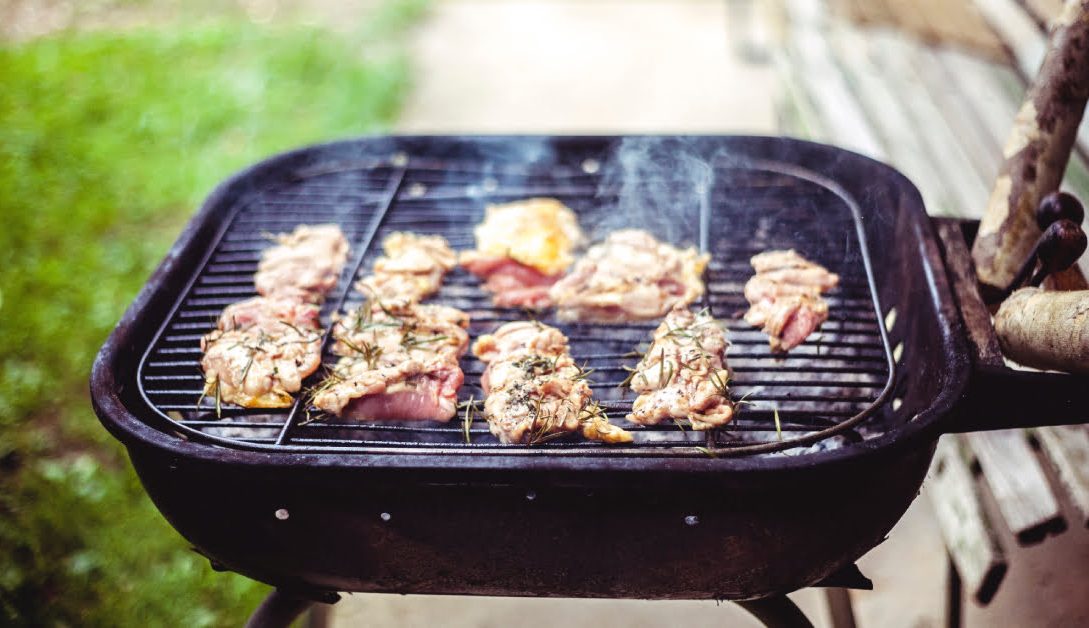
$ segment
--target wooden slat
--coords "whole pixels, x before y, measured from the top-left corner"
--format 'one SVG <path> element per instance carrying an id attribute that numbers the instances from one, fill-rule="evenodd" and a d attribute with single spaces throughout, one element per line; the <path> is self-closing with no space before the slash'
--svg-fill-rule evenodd
<path id="1" fill-rule="evenodd" d="M 986 604 L 994 595 L 1007 569 L 1007 563 L 994 530 L 981 506 L 980 497 L 969 466 L 962 456 L 955 437 L 945 436 L 939 440 L 926 485 L 926 492 L 932 503 L 942 536 L 963 584 L 980 604 Z"/>
<path id="2" fill-rule="evenodd" d="M 1021 0 L 1026 8 L 1033 16 L 1038 21 L 1049 26 L 1056 17 L 1060 14 L 1063 7 L 1063 0 Z"/>
<path id="3" fill-rule="evenodd" d="M 1015 114 L 1021 103 L 1025 89 L 1019 78 L 1009 69 L 996 64 L 974 59 L 966 55 L 952 51 L 945 51 L 937 54 L 937 59 L 947 70 L 951 84 L 960 84 L 959 92 L 970 97 L 967 101 L 972 107 L 977 119 L 995 142 L 1005 142 Z M 1071 157 L 1064 179 L 1062 187 L 1089 202 L 1089 167 L 1080 154 L 1075 152 Z M 1089 256 L 1083 256 L 1078 262 L 1083 273 L 1089 274 Z M 981 209 L 968 213 L 969 216 L 978 217 Z M 1089 219 L 1083 225 L 1089 230 Z"/>
<path id="4" fill-rule="evenodd" d="M 1080 514 L 1082 524 L 1089 528 L 1089 427 L 1081 425 L 1036 428 L 1035 432 L 1042 448 L 1055 469 L 1061 483 Z"/>
<path id="5" fill-rule="evenodd" d="M 885 154 L 876 136 L 867 123 L 865 116 L 840 72 L 832 61 L 832 56 L 822 31 L 822 9 L 819 0 L 789 0 L 785 3 L 792 30 L 787 43 L 789 61 L 797 68 L 797 78 L 812 102 L 822 121 L 827 133 L 836 144 L 879 159 L 884 159 Z"/>
<path id="6" fill-rule="evenodd" d="M 927 92 L 917 70 L 911 62 L 911 47 L 917 45 L 893 33 L 872 33 L 874 63 L 901 85 L 899 93 L 909 105 L 907 109 L 912 125 L 931 148 L 930 153 L 937 156 L 940 169 L 948 174 L 950 192 L 958 198 L 957 206 L 951 209 L 950 215 L 959 216 L 978 215 L 987 200 L 992 182 L 986 180 L 975 168 L 959 140 L 960 131 L 949 125 L 938 106 L 927 96 Z"/>
<path id="7" fill-rule="evenodd" d="M 833 26 L 830 42 L 836 64 L 842 70 L 869 119 L 875 122 L 874 127 L 892 164 L 905 173 L 920 190 L 927 208 L 931 213 L 950 213 L 956 207 L 954 197 L 949 194 L 937 161 L 931 154 L 918 129 L 911 124 L 906 110 L 906 102 L 890 83 L 888 75 L 873 64 L 869 54 L 869 41 L 857 30 L 841 26 Z"/>
<path id="8" fill-rule="evenodd" d="M 962 435 L 976 457 L 983 472 L 983 476 L 1008 527 L 1022 545 L 1027 545 L 1042 541 L 1049 532 L 1058 532 L 1065 529 L 1065 523 L 1058 504 L 1044 473 L 1040 467 L 1023 430 L 1003 430 Z"/>
<path id="9" fill-rule="evenodd" d="M 1015 0 L 975 0 L 976 4 L 1003 41 L 1009 46 L 1014 56 L 1016 64 L 1022 75 L 1030 80 L 1036 77 L 1049 44 L 1047 34 L 1041 31 L 1034 18 Z M 1089 120 L 1084 120 L 1078 131 L 1078 143 L 1084 153 L 1089 146 Z"/>

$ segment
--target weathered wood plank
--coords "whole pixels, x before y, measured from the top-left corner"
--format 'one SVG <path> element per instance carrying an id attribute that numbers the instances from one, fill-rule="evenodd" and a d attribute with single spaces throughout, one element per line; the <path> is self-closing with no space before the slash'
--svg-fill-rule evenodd
<path id="1" fill-rule="evenodd" d="M 957 207 L 951 208 L 950 215 L 971 216 L 982 210 L 988 197 L 991 181 L 987 181 L 972 165 L 971 161 L 959 140 L 960 132 L 949 125 L 939 108 L 929 97 L 923 97 L 927 92 L 917 71 L 910 61 L 912 43 L 894 33 L 876 32 L 870 35 L 872 61 L 894 81 L 900 84 L 898 93 L 902 94 L 909 105 L 906 109 L 912 125 L 931 148 L 929 152 L 937 157 L 940 169 L 947 173 L 949 191 L 958 198 Z"/>
<path id="2" fill-rule="evenodd" d="M 1063 6 L 1062 0 L 1020 0 L 1036 20 L 1046 26 L 1050 26 L 1051 22 L 1060 14 Z"/>
<path id="3" fill-rule="evenodd" d="M 976 5 L 987 21 L 1012 51 L 1018 66 L 1023 74 L 1030 77 L 1036 76 L 1047 49 L 1047 44 L 1036 23 L 1015 0 L 975 0 Z"/>
<path id="4" fill-rule="evenodd" d="M 943 539 L 963 584 L 980 604 L 989 603 L 1007 571 L 1007 563 L 994 530 L 982 508 L 977 488 L 969 466 L 962 456 L 956 437 L 946 436 L 939 440 L 926 485 L 926 492 L 932 503 Z"/>
<path id="5" fill-rule="evenodd" d="M 927 208 L 931 213 L 949 213 L 955 209 L 955 198 L 949 194 L 935 158 L 920 136 L 919 129 L 911 125 L 905 109 L 907 101 L 889 85 L 888 76 L 874 65 L 868 53 L 869 44 L 864 36 L 856 30 L 839 25 L 832 27 L 830 43 L 836 65 L 841 69 L 870 120 L 875 122 L 874 127 L 892 164 L 906 174 L 921 191 Z"/>
<path id="6" fill-rule="evenodd" d="M 832 62 L 830 50 L 822 32 L 822 11 L 820 3 L 815 0 L 788 0 L 785 5 L 792 29 L 787 45 L 789 59 L 798 69 L 797 76 L 820 116 L 828 133 L 836 144 L 879 159 L 884 159 L 885 153 L 843 77 Z"/>
<path id="7" fill-rule="evenodd" d="M 1000 37 L 1010 48 L 1013 53 L 1016 65 L 1022 75 L 1030 80 L 1036 77 L 1048 47 L 1048 35 L 1041 30 L 1036 21 L 1016 0 L 974 0 L 977 6 Z M 1084 120 L 1079 129 L 1077 142 L 1083 151 L 1089 147 L 1089 120 Z"/>
<path id="8" fill-rule="evenodd" d="M 990 182 L 996 178 L 1001 161 L 1001 144 L 995 141 L 978 117 L 975 108 L 969 100 L 971 96 L 961 89 L 949 89 L 954 85 L 935 53 L 927 47 L 911 46 L 909 59 L 916 70 L 931 100 L 936 103 L 950 127 L 958 131 L 957 140 L 964 149 L 975 169 L 983 181 Z M 978 210 L 974 207 L 965 209 L 971 216 Z"/>
<path id="9" fill-rule="evenodd" d="M 1042 541 L 1049 532 L 1058 532 L 1065 529 L 1065 523 L 1057 501 L 1043 471 L 1040 467 L 1023 430 L 1003 430 L 988 432 L 980 432 L 962 435 L 978 461 L 983 472 L 983 476 L 1008 527 L 1022 545 L 1027 545 Z"/>
<path id="10" fill-rule="evenodd" d="M 1082 524 L 1089 528 L 1089 427 L 1081 425 L 1036 428 L 1035 432 L 1043 450 L 1055 469 L 1061 483 L 1080 514 Z"/>
<path id="11" fill-rule="evenodd" d="M 976 115 L 995 142 L 1004 142 L 1012 125 L 1012 120 L 1021 102 L 1025 89 L 1019 78 L 1007 68 L 952 51 L 942 51 L 937 57 L 947 69 L 951 80 L 961 85 L 960 93 L 970 96 L 968 101 L 973 107 Z M 1062 187 L 1083 199 L 1089 200 L 1089 168 L 1081 155 L 1076 152 L 1072 155 L 1066 171 Z M 1079 263 L 1083 273 L 1089 273 L 1089 256 L 1083 256 Z M 1089 229 L 1089 219 L 1084 225 Z M 978 212 L 969 215 L 978 216 Z"/>

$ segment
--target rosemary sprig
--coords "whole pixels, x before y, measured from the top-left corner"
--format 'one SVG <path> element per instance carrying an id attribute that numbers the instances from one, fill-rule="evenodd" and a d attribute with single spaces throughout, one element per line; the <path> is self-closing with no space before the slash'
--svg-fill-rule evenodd
<path id="1" fill-rule="evenodd" d="M 597 370 L 593 368 L 587 368 L 588 363 L 584 362 L 581 366 L 577 364 L 574 365 L 578 372 L 572 377 L 572 381 L 588 381 L 588 376 Z"/>
<path id="2" fill-rule="evenodd" d="M 465 404 L 465 411 L 463 421 L 463 433 L 466 444 L 471 444 L 471 437 L 470 428 L 474 418 L 473 415 L 475 410 L 474 403 L 474 398 L 472 394 Z"/>
<path id="3" fill-rule="evenodd" d="M 431 343 L 444 341 L 450 338 L 446 335 L 442 334 L 426 337 L 421 337 L 410 331 L 404 334 L 401 341 L 401 345 L 407 349 L 417 348 L 425 346 Z"/>
<path id="4" fill-rule="evenodd" d="M 780 419 L 779 414 L 777 407 L 775 407 L 773 412 L 775 427 L 778 440 L 782 441 L 782 432 Z"/>
<path id="5" fill-rule="evenodd" d="M 719 457 L 717 452 L 709 448 L 705 447 L 696 447 L 695 449 L 700 452 L 709 457 L 717 459 Z"/>
<path id="6" fill-rule="evenodd" d="M 354 352 L 358 353 L 367 364 L 369 369 L 377 369 L 377 363 L 383 352 L 382 347 L 368 343 L 365 341 L 361 341 L 361 346 L 357 345 L 343 337 L 338 339 L 341 342 Z"/>
<path id="7" fill-rule="evenodd" d="M 722 377 L 717 370 L 711 370 L 710 379 L 718 394 L 728 401 L 730 400 L 730 391 L 729 386 L 730 380 L 728 374 L 726 377 Z"/>
<path id="8" fill-rule="evenodd" d="M 220 379 L 217 372 L 215 379 L 215 408 L 217 420 L 222 418 L 221 403 Z"/>
<path id="9" fill-rule="evenodd" d="M 256 351 L 251 350 L 248 360 L 241 374 L 240 385 L 244 385 L 249 371 L 253 364 Z"/>

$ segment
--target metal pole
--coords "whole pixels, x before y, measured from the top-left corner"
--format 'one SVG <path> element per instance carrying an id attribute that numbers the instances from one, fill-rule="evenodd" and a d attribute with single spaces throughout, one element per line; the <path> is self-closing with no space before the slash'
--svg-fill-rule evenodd
<path id="1" fill-rule="evenodd" d="M 813 628 L 812 624 L 800 609 L 785 595 L 778 596 L 749 601 L 735 602 L 769 628 Z"/>
<path id="2" fill-rule="evenodd" d="M 962 582 L 951 556 L 948 558 L 947 581 L 946 618 L 946 626 L 949 628 L 960 628 L 962 623 L 963 614 L 962 609 Z"/>
<path id="3" fill-rule="evenodd" d="M 832 621 L 832 625 L 836 628 L 856 628 L 856 623 L 850 599 L 849 592 L 846 588 L 832 587 L 825 589 L 825 595 Z"/>
<path id="4" fill-rule="evenodd" d="M 279 589 L 274 589 L 259 606 L 245 624 L 246 628 L 289 628 L 293 621 L 300 616 L 313 604 L 312 600 L 292 595 Z"/>

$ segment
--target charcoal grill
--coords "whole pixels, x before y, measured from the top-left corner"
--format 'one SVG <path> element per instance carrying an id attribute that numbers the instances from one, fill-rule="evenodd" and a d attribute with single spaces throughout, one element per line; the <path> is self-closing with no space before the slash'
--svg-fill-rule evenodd
<path id="1" fill-rule="evenodd" d="M 176 528 L 216 565 L 312 598 L 339 591 L 754 600 L 812 585 L 848 565 L 879 542 L 916 496 L 941 432 L 1083 421 L 1086 382 L 1068 375 L 1012 372 L 981 337 L 977 302 L 962 232 L 943 222 L 939 239 L 911 182 L 885 165 L 840 149 L 780 137 L 431 137 L 373 137 L 306 148 L 274 157 L 230 178 L 209 197 L 102 348 L 92 371 L 92 397 L 102 423 L 125 444 L 151 498 Z M 226 305 L 253 295 L 253 273 L 268 235 L 308 223 L 337 222 L 352 243 L 352 259 L 323 310 L 323 320 L 362 301 L 350 285 L 371 268 L 383 237 L 395 229 L 443 234 L 455 248 L 468 248 L 486 204 L 537 196 L 556 197 L 574 209 L 593 239 L 621 226 L 640 226 L 675 244 L 693 244 L 712 254 L 702 304 L 729 327 L 736 396 L 749 402 L 729 427 L 700 433 L 673 425 L 634 427 L 632 445 L 610 446 L 570 438 L 533 446 L 499 444 L 481 420 L 449 423 L 389 424 L 324 417 L 300 403 L 283 411 L 216 408 L 200 398 L 199 340 Z M 749 256 L 765 249 L 792 247 L 841 275 L 841 285 L 828 296 L 832 315 L 817 336 L 784 357 L 770 353 L 765 336 L 740 320 Z M 593 392 L 614 419 L 624 416 L 633 396 L 617 387 L 656 322 L 620 324 L 563 323 L 544 313 L 540 319 L 567 332 L 575 359 L 593 369 Z M 526 313 L 495 308 L 477 280 L 460 269 L 450 274 L 435 300 L 470 312 L 474 337 Z M 481 363 L 467 356 L 461 400 L 480 399 Z"/>

